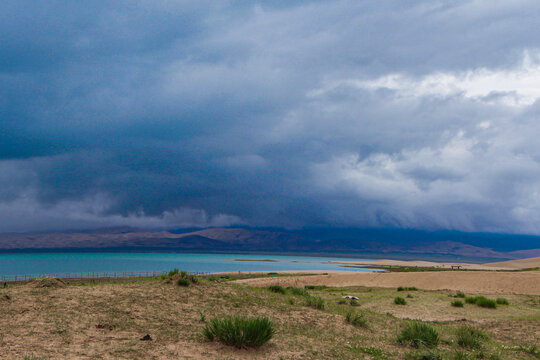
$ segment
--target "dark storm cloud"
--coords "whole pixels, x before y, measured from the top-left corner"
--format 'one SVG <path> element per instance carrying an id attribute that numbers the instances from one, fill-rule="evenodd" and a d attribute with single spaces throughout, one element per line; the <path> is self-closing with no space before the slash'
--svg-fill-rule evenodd
<path id="1" fill-rule="evenodd" d="M 540 233 L 540 147 L 537 143 L 540 88 L 540 46 L 536 31 L 540 5 L 533 1 L 416 2 L 392 1 L 304 1 L 284 2 L 96 1 L 92 3 L 21 1 L 0 4 L 0 231 L 72 228 L 123 225 L 162 227 L 242 224 L 296 227 L 309 225 L 390 226 Z"/>

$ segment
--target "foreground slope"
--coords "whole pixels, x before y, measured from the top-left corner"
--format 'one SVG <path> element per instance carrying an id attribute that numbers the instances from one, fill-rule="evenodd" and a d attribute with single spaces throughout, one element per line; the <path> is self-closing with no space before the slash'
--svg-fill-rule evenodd
<path id="1" fill-rule="evenodd" d="M 315 288 L 308 291 L 310 298 L 321 298 L 322 309 L 306 306 L 307 298 L 300 289 L 295 293 L 289 290 L 282 294 L 259 288 L 228 282 L 226 276 L 201 281 L 188 287 L 180 287 L 166 279 L 147 279 L 97 283 L 57 284 L 53 281 L 27 283 L 0 289 L 0 358 L 15 359 L 311 359 L 420 359 L 427 354 L 433 358 L 453 359 L 459 355 L 463 358 L 506 359 L 535 359 L 540 329 L 540 296 L 512 295 L 505 296 L 510 304 L 494 309 L 484 309 L 470 303 L 461 308 L 449 306 L 455 292 L 422 290 L 405 292 L 375 287 Z M 233 314 L 268 317 L 276 325 L 276 334 L 270 342 L 258 349 L 238 349 L 205 340 L 200 333 L 208 319 Z M 441 341 L 435 349 L 414 348 L 397 342 L 398 333 L 410 322 L 406 318 L 433 321 L 429 323 L 440 335 Z M 489 339 L 476 349 L 462 347 L 456 343 L 456 330 L 465 324 L 485 332 Z M 366 319 L 360 326 L 353 326 L 345 321 L 345 316 L 351 310 Z M 396 305 L 393 300 L 396 295 L 407 298 L 407 305 Z M 353 304 L 342 300 L 343 295 L 357 296 L 359 301 Z M 316 281 L 316 277 L 304 276 L 306 282 Z M 147 333 L 152 340 L 140 341 Z"/>

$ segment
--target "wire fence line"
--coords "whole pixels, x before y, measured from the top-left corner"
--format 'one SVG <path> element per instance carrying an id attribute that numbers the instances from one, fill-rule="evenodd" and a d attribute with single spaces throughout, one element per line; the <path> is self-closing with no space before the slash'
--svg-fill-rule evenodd
<path id="1" fill-rule="evenodd" d="M 60 273 L 38 274 L 10 275 L 0 275 L 0 282 L 13 282 L 30 280 L 35 278 L 48 277 L 52 277 L 66 279 L 101 279 L 124 278 L 158 277 L 167 275 L 169 271 L 161 271 L 157 272 L 154 271 L 150 272 L 95 272 L 73 273 Z M 188 272 L 189 275 L 197 275 L 199 276 L 208 275 L 211 273 L 205 272 Z"/>

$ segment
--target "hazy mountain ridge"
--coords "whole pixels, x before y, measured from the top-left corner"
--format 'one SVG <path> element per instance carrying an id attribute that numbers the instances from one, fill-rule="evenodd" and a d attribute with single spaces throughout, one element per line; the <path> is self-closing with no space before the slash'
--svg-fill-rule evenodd
<path id="1" fill-rule="evenodd" d="M 64 250 L 93 249 L 102 251 L 108 249 L 179 251 L 227 251 L 258 252 L 347 254 L 351 256 L 358 254 L 416 255 L 437 256 L 450 256 L 464 258 L 517 259 L 540 256 L 540 249 L 531 247 L 530 241 L 520 246 L 514 235 L 508 235 L 508 241 L 512 240 L 514 247 L 513 251 L 502 251 L 491 248 L 472 245 L 457 240 L 462 238 L 466 241 L 471 238 L 475 239 L 474 235 L 458 233 L 434 233 L 400 230 L 338 229 L 300 230 L 296 231 L 238 228 L 209 228 L 182 233 L 123 228 L 73 232 L 39 233 L 18 233 L 0 234 L 0 251 L 34 250 L 53 249 Z"/>

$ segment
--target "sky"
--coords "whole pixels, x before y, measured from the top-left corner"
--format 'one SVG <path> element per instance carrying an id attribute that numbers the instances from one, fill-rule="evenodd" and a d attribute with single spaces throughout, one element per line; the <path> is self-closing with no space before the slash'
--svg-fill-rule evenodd
<path id="1" fill-rule="evenodd" d="M 65 230 L 120 226 L 168 228 L 244 225 L 295 228 L 314 226 L 379 227 L 540 234 L 540 2 L 535 0 L 315 1 L 204 1 L 143 0 L 75 2 L 18 0 L 0 2 L 0 232 Z"/>

